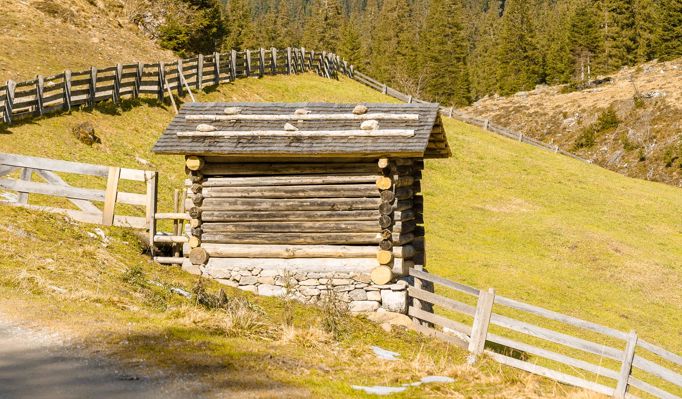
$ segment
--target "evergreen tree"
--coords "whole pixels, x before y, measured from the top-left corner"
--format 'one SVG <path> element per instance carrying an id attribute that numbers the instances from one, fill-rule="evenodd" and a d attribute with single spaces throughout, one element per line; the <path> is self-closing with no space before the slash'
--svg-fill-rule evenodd
<path id="1" fill-rule="evenodd" d="M 375 24 L 376 28 L 373 32 L 373 37 L 371 53 L 371 70 L 379 80 L 396 83 L 403 88 L 409 81 L 410 65 L 414 63 L 415 34 L 411 24 L 411 10 L 409 4 L 404 0 L 384 0 L 376 20 L 368 21 Z"/>
<path id="2" fill-rule="evenodd" d="M 338 47 L 338 54 L 352 65 L 359 65 L 363 60 L 363 54 L 362 39 L 357 26 L 358 22 L 357 17 L 353 17 L 345 23 L 341 31 L 341 38 Z"/>
<path id="3" fill-rule="evenodd" d="M 590 79 L 595 55 L 600 52 L 601 44 L 601 38 L 597 19 L 598 17 L 594 9 L 589 2 L 582 2 L 575 11 L 570 20 L 569 29 L 569 38 L 571 46 L 570 50 L 572 54 L 575 66 L 574 70 L 577 80 L 584 81 Z"/>
<path id="4" fill-rule="evenodd" d="M 635 17 L 633 4 L 633 0 L 601 0 L 602 25 L 603 39 L 603 46 L 600 58 L 600 63 L 603 71 L 612 71 L 626 65 L 632 65 L 636 58 L 636 53 L 637 45 L 636 40 Z"/>
<path id="5" fill-rule="evenodd" d="M 526 0 L 506 0 L 505 5 L 505 13 L 501 20 L 501 30 L 497 50 L 498 64 L 497 75 L 498 81 L 497 88 L 500 94 L 507 95 L 523 90 L 529 90 L 542 81 L 543 74 L 542 57 L 537 45 L 530 14 L 530 6 Z"/>
<path id="6" fill-rule="evenodd" d="M 303 42 L 305 46 L 313 50 L 320 51 L 336 51 L 339 41 L 343 12 L 339 0 L 317 0 L 313 5 L 304 33 Z"/>
<path id="7" fill-rule="evenodd" d="M 474 99 L 480 98 L 488 94 L 494 93 L 497 89 L 497 76 L 498 62 L 496 48 L 499 41 L 499 15 L 496 7 L 490 7 L 474 32 L 472 41 L 473 47 L 468 58 L 469 72 L 471 84 L 471 92 Z"/>
<path id="8" fill-rule="evenodd" d="M 224 42 L 223 48 L 227 50 L 237 49 L 235 50 L 251 49 L 258 46 L 251 16 L 250 4 L 248 0 L 228 0 L 226 7 L 226 20 L 230 30 Z"/>
<path id="9" fill-rule="evenodd" d="M 660 12 L 657 0 L 635 0 L 634 4 L 635 12 L 635 40 L 637 44 L 637 50 L 635 58 L 635 62 L 645 62 L 656 58 L 656 53 L 659 43 L 661 25 L 660 20 Z"/>
<path id="10" fill-rule="evenodd" d="M 171 15 L 161 28 L 159 34 L 159 41 L 161 46 L 174 51 L 182 57 L 200 53 L 210 53 L 219 48 L 226 31 L 219 3 L 215 0 L 183 0 L 188 7 L 186 15 Z"/>
<path id="11" fill-rule="evenodd" d="M 460 0 L 431 0 L 426 25 L 421 36 L 421 58 L 426 77 L 425 90 L 430 99 L 446 104 L 465 105 L 470 104 L 470 87 L 466 59 L 468 50 L 465 38 Z"/>
<path id="12" fill-rule="evenodd" d="M 662 60 L 668 60 L 682 56 L 682 0 L 661 0 L 661 9 L 662 13 L 661 24 L 662 28 L 660 34 L 660 46 L 658 50 L 659 55 Z"/>

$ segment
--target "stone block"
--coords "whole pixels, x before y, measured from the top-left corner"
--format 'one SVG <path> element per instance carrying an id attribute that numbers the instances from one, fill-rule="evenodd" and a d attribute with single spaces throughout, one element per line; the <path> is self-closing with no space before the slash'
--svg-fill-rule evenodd
<path id="1" fill-rule="evenodd" d="M 237 287 L 240 285 L 235 281 L 230 279 L 216 279 L 217 282 L 224 285 L 236 288 Z"/>
<path id="2" fill-rule="evenodd" d="M 279 271 L 274 269 L 265 269 L 260 272 L 260 276 L 263 277 L 273 277 L 283 274 Z"/>
<path id="3" fill-rule="evenodd" d="M 367 300 L 376 301 L 381 301 L 381 295 L 380 291 L 376 290 L 377 291 L 366 291 L 366 294 Z"/>
<path id="4" fill-rule="evenodd" d="M 239 284 L 242 285 L 254 285 L 258 282 L 258 278 L 254 276 L 250 275 L 246 276 L 242 276 L 239 280 Z"/>
<path id="5" fill-rule="evenodd" d="M 377 310 L 380 306 L 378 302 L 374 301 L 365 300 L 363 301 L 354 301 L 350 302 L 349 306 L 349 310 L 356 313 L 361 312 L 373 312 Z"/>
<path id="6" fill-rule="evenodd" d="M 351 291 L 350 290 L 349 295 L 350 299 L 354 301 L 363 301 L 368 299 L 366 291 L 363 289 L 355 289 Z"/>
<path id="7" fill-rule="evenodd" d="M 381 307 L 386 310 L 391 312 L 402 313 L 407 313 L 407 291 L 404 290 L 400 291 L 395 291 L 387 289 L 381 291 L 381 301 L 382 299 Z"/>
<path id="8" fill-rule="evenodd" d="M 306 279 L 304 280 L 299 282 L 299 285 L 304 286 L 314 286 L 319 285 L 319 280 L 315 279 Z"/>
<path id="9" fill-rule="evenodd" d="M 258 283 L 263 284 L 269 284 L 273 285 L 275 284 L 275 280 L 274 277 L 268 277 L 270 276 L 265 277 L 262 276 L 258 277 Z"/>
<path id="10" fill-rule="evenodd" d="M 299 292 L 303 295 L 308 297 L 321 295 L 320 294 L 321 292 L 319 289 L 315 288 L 310 288 L 306 287 L 299 290 Z"/>
<path id="11" fill-rule="evenodd" d="M 258 294 L 263 296 L 280 297 L 286 295 L 286 289 L 280 286 L 269 284 L 262 284 L 258 286 L 257 291 Z"/>
<path id="12" fill-rule="evenodd" d="M 336 278 L 332 279 L 332 285 L 336 286 L 340 286 L 353 284 L 353 281 L 347 278 Z"/>
<path id="13" fill-rule="evenodd" d="M 238 288 L 244 291 L 251 292 L 255 294 L 257 294 L 257 287 L 254 285 L 246 285 L 244 286 L 239 286 Z"/>

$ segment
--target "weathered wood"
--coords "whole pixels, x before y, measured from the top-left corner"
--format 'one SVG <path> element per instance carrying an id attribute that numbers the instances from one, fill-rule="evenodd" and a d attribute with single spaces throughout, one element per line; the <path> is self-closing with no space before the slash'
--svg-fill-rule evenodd
<path id="1" fill-rule="evenodd" d="M 279 176 L 241 177 L 222 178 L 216 177 L 209 178 L 202 183 L 203 187 L 242 187 L 265 186 L 285 186 L 308 185 L 341 184 L 348 184 L 371 183 L 376 182 L 376 175 L 372 174 L 366 174 L 364 175 L 315 175 L 311 176 L 301 175 Z"/>
<path id="2" fill-rule="evenodd" d="M 183 61 L 182 59 L 178 59 L 176 65 L 178 83 L 176 89 L 177 89 L 177 93 L 179 97 L 183 97 L 184 95 L 184 88 L 186 83 L 185 81 L 183 69 Z"/>
<path id="3" fill-rule="evenodd" d="M 425 311 L 414 306 L 410 306 L 408 309 L 408 315 L 415 318 L 444 327 L 448 328 L 452 330 L 457 331 L 463 334 L 470 335 L 471 333 L 471 327 L 462 323 L 457 322 L 449 319 L 445 317 L 441 316 Z"/>
<path id="4" fill-rule="evenodd" d="M 149 229 L 150 247 L 153 257 L 155 250 L 154 241 L 153 239 L 156 233 L 156 221 L 154 217 L 157 211 L 158 174 L 157 172 L 145 172 L 146 184 L 146 189 L 147 203 L 145 209 L 147 224 L 147 228 Z"/>
<path id="5" fill-rule="evenodd" d="M 220 83 L 220 53 L 216 52 L 213 53 L 214 67 L 214 85 L 218 86 Z"/>
<path id="6" fill-rule="evenodd" d="M 368 184 L 344 184 L 342 185 L 314 185 L 292 186 L 265 186 L 243 187 L 215 187 L 202 189 L 202 195 L 206 198 L 343 198 L 364 198 L 379 197 L 379 192 L 374 185 Z"/>
<path id="7" fill-rule="evenodd" d="M 408 114 L 374 113 L 358 114 L 348 113 L 332 113 L 318 114 L 310 113 L 308 114 L 285 114 L 273 115 L 251 114 L 219 115 L 203 114 L 205 115 L 186 115 L 185 120 L 200 121 L 331 121 L 359 121 L 376 120 L 407 121 L 415 121 L 419 120 L 419 114 Z M 380 166 L 384 163 L 388 163 L 388 159 L 383 159 L 378 162 L 380 168 L 386 168 L 389 166 Z"/>
<path id="8" fill-rule="evenodd" d="M 468 360 L 469 365 L 475 363 L 477 357 L 483 353 L 488 332 L 488 327 L 490 322 L 495 293 L 493 289 L 489 289 L 488 291 L 480 291 L 479 295 L 472 328 L 471 338 L 468 349 L 470 353 Z"/>
<path id="9" fill-rule="evenodd" d="M 196 89 L 198 90 L 202 90 L 203 88 L 203 76 L 204 62 L 204 58 L 203 54 L 199 54 L 198 57 L 197 63 L 196 84 Z"/>
<path id="10" fill-rule="evenodd" d="M 408 287 L 408 294 L 420 300 L 430 303 L 434 305 L 441 306 L 447 309 L 466 314 L 473 317 L 475 313 L 476 308 L 458 301 L 440 296 L 436 294 L 414 287 Z"/>
<path id="11" fill-rule="evenodd" d="M 63 94 L 62 98 L 63 104 L 63 109 L 66 111 L 71 111 L 71 71 L 69 70 L 64 70 L 63 87 Z"/>
<path id="12" fill-rule="evenodd" d="M 19 204 L 14 202 L 0 201 L 4 205 L 17 206 L 37 211 L 46 212 L 64 215 L 76 221 L 85 223 L 100 224 L 102 218 L 100 213 L 96 214 L 75 210 L 25 204 Z M 145 219 L 140 217 L 126 216 L 115 216 L 114 225 L 117 226 L 142 229 L 146 227 L 147 223 Z"/>
<path id="13" fill-rule="evenodd" d="M 164 62 L 159 62 L 157 75 L 158 79 L 158 88 L 157 97 L 158 101 L 162 103 L 165 97 L 165 92 L 167 84 L 165 76 L 165 66 Z M 176 112 L 177 115 L 177 109 Z"/>
<path id="14" fill-rule="evenodd" d="M 382 177 L 384 176 L 376 178 L 376 183 L 375 183 L 377 188 L 381 190 L 387 190 L 391 188 L 393 184 L 393 180 L 389 177 Z"/>
<path id="15" fill-rule="evenodd" d="M 382 229 L 386 229 L 390 227 L 393 223 L 393 222 L 392 218 L 388 215 L 381 215 L 379 218 L 379 225 Z"/>
<path id="16" fill-rule="evenodd" d="M 348 245 L 355 244 L 362 245 L 377 244 L 380 240 L 379 234 L 371 233 L 237 233 L 225 234 L 203 233 L 202 238 L 203 242 L 209 243 L 260 244 L 270 244 L 274 245 L 279 244 L 329 244 Z"/>
<path id="17" fill-rule="evenodd" d="M 624 399 L 628 388 L 628 381 L 631 373 L 638 337 L 636 331 L 631 331 L 628 338 L 622 362 L 617 384 L 613 396 L 616 399 Z M 679 381 L 682 385 L 682 380 Z"/>
<path id="18" fill-rule="evenodd" d="M 245 77 L 249 77 L 251 73 L 251 51 L 247 49 L 245 52 L 245 56 L 244 61 L 245 61 L 244 74 Z"/>
<path id="19" fill-rule="evenodd" d="M 307 221 L 281 222 L 255 222 L 257 221 L 245 222 L 215 223 L 203 220 L 202 227 L 204 232 L 209 233 L 252 232 L 262 233 L 275 232 L 291 233 L 298 232 L 365 232 L 369 233 L 376 232 L 378 233 L 380 229 L 377 223 L 373 221 L 334 221 L 312 222 Z"/>
<path id="20" fill-rule="evenodd" d="M 207 274 L 215 278 L 229 278 L 230 274 L 234 268 L 244 268 L 257 267 L 266 270 L 276 270 L 281 271 L 282 275 L 286 272 L 292 273 L 301 272 L 319 272 L 338 271 L 364 273 L 368 273 L 377 266 L 376 260 L 367 258 L 306 258 L 276 259 L 228 258 L 210 258 L 206 265 L 205 270 Z"/>
<path id="21" fill-rule="evenodd" d="M 682 387 L 682 375 L 662 366 L 644 358 L 638 355 L 634 355 L 632 363 L 634 367 L 660 378 L 679 387 Z"/>
<path id="22" fill-rule="evenodd" d="M 461 348 L 466 349 L 468 345 L 468 342 L 461 339 L 452 335 L 445 334 L 432 328 L 422 325 L 418 324 L 414 324 L 414 328 L 419 332 L 425 335 L 433 337 L 451 344 Z"/>
<path id="23" fill-rule="evenodd" d="M 109 170 L 104 198 L 104 206 L 102 214 L 102 224 L 105 226 L 109 226 L 113 225 L 115 210 L 118 194 L 118 187 L 120 175 L 120 168 L 116 167 L 110 167 Z"/>
<path id="24" fill-rule="evenodd" d="M 454 290 L 471 295 L 478 296 L 480 292 L 479 290 L 465 285 L 460 284 L 426 272 L 418 270 L 410 270 L 410 275 L 420 279 L 435 283 Z M 496 299 L 498 298 L 496 295 Z"/>
<path id="25" fill-rule="evenodd" d="M 379 216 L 379 212 L 374 210 L 355 210 L 353 211 L 263 211 L 258 212 L 242 211 L 205 211 L 202 215 L 202 219 L 207 222 L 229 222 L 233 221 L 237 222 L 258 221 L 292 221 L 296 220 L 309 221 L 375 221 Z"/>
<path id="26" fill-rule="evenodd" d="M 394 192 L 389 190 L 385 190 L 380 192 L 380 196 L 381 200 L 385 203 L 390 203 L 392 204 L 396 197 Z"/>
<path id="27" fill-rule="evenodd" d="M 226 244 L 204 243 L 201 245 L 208 253 L 212 257 L 265 258 L 375 258 L 377 253 L 377 246 L 341 245 L 270 245 Z M 395 247 L 392 253 L 401 257 L 406 253 L 410 253 L 410 249 L 403 247 Z"/>
<path id="28" fill-rule="evenodd" d="M 34 170 L 30 168 L 24 168 L 21 170 L 21 174 L 20 179 L 23 181 L 30 182 L 32 179 L 32 177 Z M 20 204 L 28 204 L 29 195 L 29 191 L 19 191 L 19 194 L 17 202 Z"/>
<path id="29" fill-rule="evenodd" d="M 271 49 L 271 73 L 272 75 L 276 75 L 277 73 L 277 49 L 273 47 Z"/>
<path id="30" fill-rule="evenodd" d="M 90 68 L 89 90 L 88 99 L 88 105 L 90 108 L 94 108 L 96 101 L 96 94 L 97 74 L 97 70 L 94 66 Z"/>
<path id="31" fill-rule="evenodd" d="M 390 162 L 389 159 L 385 158 L 380 158 L 377 163 L 378 168 L 383 169 L 385 169 L 389 167 L 390 166 Z M 361 115 L 356 115 L 360 117 L 367 115 L 369 114 L 359 114 Z M 370 119 L 380 119 L 375 117 Z"/>
<path id="32" fill-rule="evenodd" d="M 589 381 L 563 373 L 556 371 L 531 363 L 516 359 L 490 351 L 485 351 L 486 354 L 496 361 L 502 364 L 555 380 L 565 384 L 587 389 L 606 395 L 613 395 L 613 389 L 597 383 Z"/>
<path id="33" fill-rule="evenodd" d="M 191 219 L 189 215 L 185 213 L 156 213 L 154 216 L 156 220 L 184 220 L 188 221 Z"/>
<path id="34" fill-rule="evenodd" d="M 153 260 L 158 263 L 163 264 L 176 264 L 180 265 L 184 263 L 185 258 L 179 257 L 153 257 Z"/>
<path id="35" fill-rule="evenodd" d="M 205 164 L 204 159 L 200 157 L 194 156 L 188 156 L 186 160 L 186 166 L 189 170 L 193 171 L 197 171 L 203 168 Z"/>
<path id="36" fill-rule="evenodd" d="M 264 77 L 265 71 L 264 72 L 265 66 L 265 50 L 261 47 L 259 50 L 259 76 L 260 78 Z"/>
<path id="37" fill-rule="evenodd" d="M 356 163 L 271 163 L 240 164 L 214 163 L 207 163 L 201 172 L 206 176 L 223 175 L 273 175 L 296 174 L 317 174 L 348 173 L 352 174 L 363 173 L 371 173 L 376 172 L 376 167 L 370 164 Z"/>
<path id="38" fill-rule="evenodd" d="M 387 284 L 393 279 L 393 273 L 390 267 L 383 265 L 376 267 L 372 270 L 370 275 L 371 279 L 374 284 L 382 285 Z"/>
<path id="39" fill-rule="evenodd" d="M 36 94 L 35 98 L 37 111 L 41 117 L 44 113 L 43 103 L 44 85 L 44 78 L 42 75 L 38 75 L 36 79 Z"/>
<path id="40" fill-rule="evenodd" d="M 208 132 L 196 131 L 185 131 L 177 132 L 175 136 L 182 137 L 412 137 L 416 134 L 414 130 L 404 129 L 379 129 L 375 130 L 318 130 L 306 131 L 300 130 L 296 131 L 280 130 L 259 130 L 237 131 L 220 131 L 220 130 Z"/>
<path id="41" fill-rule="evenodd" d="M 629 384 L 634 387 L 638 389 L 662 399 L 680 399 L 680 397 L 672 394 L 664 390 L 659 388 L 640 380 L 633 376 L 630 376 L 629 380 Z M 626 397 L 633 398 L 635 397 L 626 393 Z"/>
<path id="42" fill-rule="evenodd" d="M 204 248 L 198 247 L 199 248 L 194 248 L 190 251 L 189 258 L 192 263 L 192 264 L 199 265 L 203 265 L 207 263 L 210 257 L 208 253 Z"/>
<path id="43" fill-rule="evenodd" d="M 184 236 L 162 235 L 156 235 L 154 236 L 153 237 L 153 242 L 156 243 L 184 243 L 188 242 L 188 237 Z"/>
<path id="44" fill-rule="evenodd" d="M 230 80 L 234 82 L 236 79 L 236 73 L 237 51 L 235 50 L 231 50 L 230 62 L 231 62 L 230 76 Z"/>
<path id="45" fill-rule="evenodd" d="M 380 203 L 379 198 L 318 198 L 286 199 L 224 198 L 220 199 L 212 198 L 206 198 L 202 205 L 202 211 L 273 211 L 281 210 L 286 211 L 343 211 L 366 210 L 376 210 Z"/>
<path id="46" fill-rule="evenodd" d="M 381 240 L 379 244 L 380 249 L 385 250 L 390 250 L 393 248 L 393 244 L 391 240 Z"/>
<path id="47" fill-rule="evenodd" d="M 682 366 L 682 356 L 676 354 L 666 350 L 660 347 L 650 343 L 642 339 L 638 339 L 638 346 L 646 350 L 659 356 L 668 361 L 676 364 Z"/>
<path id="48" fill-rule="evenodd" d="M 190 248 L 195 248 L 199 247 L 202 243 L 202 241 L 203 235 L 202 237 L 196 236 L 190 236 L 189 239 L 189 244 Z"/>
<path id="49" fill-rule="evenodd" d="M 380 264 L 385 265 L 387 265 L 393 261 L 393 255 L 392 251 L 381 250 L 377 252 L 376 253 L 376 257 Z"/>

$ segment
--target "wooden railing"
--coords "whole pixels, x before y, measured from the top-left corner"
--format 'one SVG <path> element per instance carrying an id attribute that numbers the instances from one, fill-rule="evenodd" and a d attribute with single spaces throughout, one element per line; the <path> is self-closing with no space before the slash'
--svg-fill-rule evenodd
<path id="1" fill-rule="evenodd" d="M 472 364 L 483 353 L 498 362 L 564 383 L 618 398 L 634 398 L 641 393 L 667 399 L 678 398 L 682 391 L 682 375 L 672 368 L 682 369 L 682 357 L 641 339 L 634 330 L 628 333 L 497 295 L 493 289 L 481 290 L 451 281 L 416 269 L 411 269 L 410 274 L 415 280 L 408 290 L 413 303 L 408 310 L 418 330 L 468 350 Z M 466 297 L 476 301 L 476 305 L 466 303 Z M 428 288 L 434 285 L 438 288 L 435 293 Z M 441 292 L 450 293 L 446 297 Z M 433 313 L 434 305 L 438 311 Z"/>
<path id="2" fill-rule="evenodd" d="M 167 96 L 172 100 L 173 90 L 180 96 L 211 86 L 233 81 L 242 77 L 260 77 L 268 75 L 301 73 L 311 71 L 328 78 L 336 78 L 339 72 L 352 77 L 352 67 L 332 53 L 309 51 L 303 48 L 257 50 L 235 51 L 205 55 L 170 62 L 122 64 L 100 69 L 93 67 L 86 71 L 76 72 L 67 71 L 48 77 L 38 76 L 32 80 L 17 83 L 10 80 L 0 87 L 0 121 L 10 125 L 17 120 L 70 110 L 81 105 L 92 107 L 99 102 L 110 101 L 117 103 L 124 97 L 137 98 L 142 95 L 154 95 L 162 102 Z"/>
<path id="3" fill-rule="evenodd" d="M 157 172 L 73 162 L 34 157 L 0 153 L 0 182 L 0 189 L 17 193 L 16 200 L 3 199 L 0 203 L 62 214 L 81 222 L 146 229 L 153 225 L 152 221 L 156 208 Z M 52 204 L 44 206 L 30 201 L 30 194 L 62 198 L 71 203 L 72 209 L 56 207 Z M 85 180 L 88 175 L 87 185 L 105 187 L 101 189 L 70 186 L 58 173 L 79 175 L 79 180 Z M 125 204 L 143 208 L 138 213 L 146 216 L 124 215 L 117 214 L 117 204 Z M 144 193 L 132 193 L 119 190 L 119 184 L 123 181 L 141 182 L 140 192 L 144 187 Z M 39 176 L 44 182 L 33 181 L 33 176 Z M 6 177 L 14 173 L 18 175 L 19 179 Z M 93 202 L 102 203 L 101 207 L 96 206 Z M 50 202 L 57 201 L 51 198 Z"/>

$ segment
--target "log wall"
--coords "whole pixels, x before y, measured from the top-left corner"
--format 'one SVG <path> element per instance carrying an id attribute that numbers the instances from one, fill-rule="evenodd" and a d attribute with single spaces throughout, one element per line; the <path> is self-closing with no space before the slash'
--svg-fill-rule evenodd
<path id="1" fill-rule="evenodd" d="M 333 289 L 354 310 L 376 310 L 380 305 L 394 311 L 406 311 L 406 283 L 399 280 L 409 274 L 409 269 L 424 259 L 422 203 L 420 182 L 423 159 L 337 160 L 331 161 L 266 163 L 235 161 L 228 158 L 188 156 L 186 164 L 189 177 L 186 207 L 191 217 L 190 258 L 193 269 L 226 283 L 267 295 L 284 295 L 285 285 L 306 301 L 313 301 Z"/>

